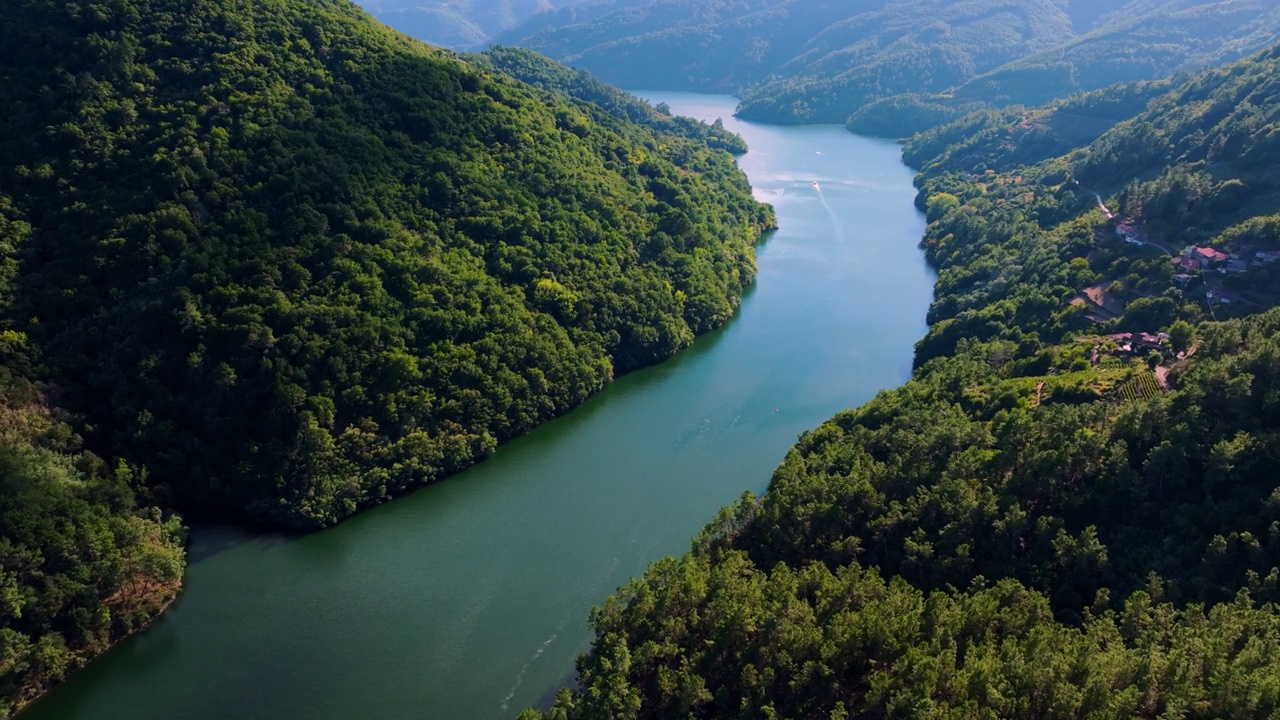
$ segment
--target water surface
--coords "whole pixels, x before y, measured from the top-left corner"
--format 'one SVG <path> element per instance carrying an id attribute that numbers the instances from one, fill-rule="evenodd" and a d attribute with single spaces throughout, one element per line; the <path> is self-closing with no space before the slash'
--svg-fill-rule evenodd
<path id="1" fill-rule="evenodd" d="M 913 206 L 912 176 L 894 143 L 856 137 L 835 126 L 766 126 L 732 119 L 735 99 L 725 96 L 646 91 L 648 99 L 668 102 L 676 112 L 724 122 L 747 139 L 752 150 L 740 159 L 760 199 L 775 204 L 781 228 L 758 249 L 759 274 L 736 319 L 665 365 L 625 376 L 573 413 L 501 448 L 492 459 L 454 478 L 352 518 L 335 528 L 301 538 L 251 537 L 205 531 L 197 540 L 182 597 L 149 631 L 123 643 L 24 714 L 22 720 L 126 720 L 504 718 L 540 701 L 571 673 L 575 656 L 589 645 L 589 609 L 656 558 L 685 551 L 693 534 L 744 490 L 760 491 L 799 433 L 909 377 L 913 342 L 922 334 L 933 279 L 917 247 L 925 223 Z"/>

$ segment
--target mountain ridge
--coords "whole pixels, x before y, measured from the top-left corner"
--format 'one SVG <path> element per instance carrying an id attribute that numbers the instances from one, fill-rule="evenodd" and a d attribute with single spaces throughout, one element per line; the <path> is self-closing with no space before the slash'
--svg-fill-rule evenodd
<path id="1" fill-rule="evenodd" d="M 767 0 L 697 4 L 681 0 L 653 0 L 640 6 L 629 0 L 610 15 L 599 5 L 580 23 L 575 16 L 550 13 L 494 38 L 499 44 L 527 46 L 624 86 L 666 85 L 676 89 L 737 93 L 743 100 L 738 113 L 745 119 L 774 122 L 845 122 L 855 116 L 855 129 L 887 129 L 899 122 L 898 138 L 960 116 L 974 105 L 1034 104 L 1128 80 L 1153 80 L 1198 67 L 1232 61 L 1260 49 L 1280 31 L 1280 14 L 1261 0 L 1132 0 L 1118 7 L 1054 0 L 1033 3 L 996 0 L 945 3 L 922 0 L 899 4 L 870 3 L 854 7 L 822 0 Z"/>

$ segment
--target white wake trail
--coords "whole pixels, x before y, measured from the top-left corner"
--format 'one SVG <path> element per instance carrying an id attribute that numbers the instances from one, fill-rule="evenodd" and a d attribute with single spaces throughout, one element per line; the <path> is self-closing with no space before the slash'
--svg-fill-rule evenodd
<path id="1" fill-rule="evenodd" d="M 814 187 L 823 206 L 826 210 L 832 223 L 835 232 L 836 238 L 841 243 L 845 242 L 845 232 L 843 224 L 841 220 L 827 201 L 823 192 L 819 184 L 815 180 Z"/>
<path id="2" fill-rule="evenodd" d="M 558 637 L 558 633 L 548 638 L 536 651 L 530 660 L 526 662 L 516 676 L 515 683 L 503 701 L 501 706 L 501 710 L 506 711 L 511 701 L 522 684 L 524 676 L 529 668 L 537 659 L 543 655 L 549 645 Z"/>

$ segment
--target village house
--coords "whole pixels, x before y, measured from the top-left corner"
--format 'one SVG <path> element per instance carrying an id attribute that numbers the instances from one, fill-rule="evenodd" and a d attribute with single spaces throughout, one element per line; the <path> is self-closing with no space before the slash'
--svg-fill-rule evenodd
<path id="1" fill-rule="evenodd" d="M 1202 263 L 1210 266 L 1225 262 L 1231 257 L 1227 254 L 1212 248 L 1192 245 L 1184 249 L 1182 257 L 1196 259 Z"/>
<path id="2" fill-rule="evenodd" d="M 1152 334 L 1144 332 L 1134 334 L 1133 339 L 1134 343 L 1139 346 L 1148 349 L 1161 349 L 1169 339 L 1168 334 L 1164 333 Z"/>
<path id="3" fill-rule="evenodd" d="M 1132 333 L 1120 333 L 1106 336 L 1108 339 L 1117 343 L 1114 353 L 1118 355 L 1132 353 L 1133 351 L 1131 340 Z"/>
<path id="4" fill-rule="evenodd" d="M 1173 276 L 1173 280 L 1176 286 L 1186 289 L 1194 278 L 1192 275 L 1182 273 L 1178 273 Z"/>
<path id="5" fill-rule="evenodd" d="M 1218 268 L 1218 272 L 1222 274 L 1237 273 L 1245 272 L 1248 268 L 1248 263 L 1245 257 L 1235 254 L 1229 255 L 1225 265 Z"/>
<path id="6" fill-rule="evenodd" d="M 1166 333 L 1152 334 L 1144 332 L 1134 333 L 1127 332 L 1107 335 L 1108 339 L 1117 343 L 1116 354 L 1123 354 L 1137 353 L 1143 350 L 1162 350 L 1169 337 Z"/>
<path id="7" fill-rule="evenodd" d="M 1203 268 L 1203 263 L 1198 259 L 1194 257 L 1188 257 L 1184 255 L 1173 258 L 1174 267 L 1184 273 L 1199 273 Z"/>
<path id="8" fill-rule="evenodd" d="M 1219 288 L 1212 288 L 1208 291 L 1207 296 L 1208 300 L 1222 304 L 1230 304 L 1234 301 L 1234 297 L 1225 291 Z"/>
<path id="9" fill-rule="evenodd" d="M 1144 231 L 1138 227 L 1127 222 L 1119 222 L 1115 228 L 1116 234 L 1122 238 L 1127 243 L 1135 245 L 1146 245 L 1149 241 Z"/>
<path id="10" fill-rule="evenodd" d="M 1280 250 L 1275 250 L 1271 251 L 1260 251 L 1255 254 L 1255 258 L 1256 262 L 1266 264 L 1280 260 Z"/>

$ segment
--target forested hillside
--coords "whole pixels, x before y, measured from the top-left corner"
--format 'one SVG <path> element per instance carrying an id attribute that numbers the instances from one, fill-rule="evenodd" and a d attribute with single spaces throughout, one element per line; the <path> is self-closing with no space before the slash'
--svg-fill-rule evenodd
<path id="1" fill-rule="evenodd" d="M 26 379 L 33 352 L 19 333 L 0 332 L 0 718 L 7 716 L 122 637 L 143 627 L 168 606 L 178 592 L 184 565 L 183 530 L 178 518 L 138 500 L 146 492 L 144 470 L 123 462 L 109 463 L 83 449 L 70 419 L 52 405 L 46 389 Z"/>
<path id="2" fill-rule="evenodd" d="M 1275 227 L 1280 205 L 1277 182 L 1270 170 L 1280 158 L 1274 132 L 1280 113 L 1276 90 L 1280 77 L 1280 61 L 1274 48 L 1244 63 L 1204 73 L 1185 82 L 1126 85 L 1071 99 L 1049 108 L 1005 114 L 979 113 L 909 140 L 905 157 L 926 169 L 919 186 L 932 220 L 925 239 L 926 255 L 941 269 L 927 337 L 917 347 L 917 363 L 951 352 L 961 338 L 1010 337 L 1010 327 L 1052 338 L 1088 327 L 1092 302 L 1068 303 L 1086 288 L 1099 288 L 1126 312 L 1112 323 L 1121 331 L 1160 328 L 1179 318 L 1194 321 L 1280 304 L 1280 278 L 1270 263 L 1256 261 L 1257 255 L 1280 247 Z M 1081 215 L 1096 206 L 1092 191 L 1108 196 L 1118 220 L 1129 219 L 1153 245 L 1123 244 L 1110 229 L 1100 235 L 1114 242 L 1101 243 L 1096 227 L 1101 218 Z M 1206 247 L 1241 258 L 1247 266 L 1229 273 L 1229 262 L 1183 271 L 1169 257 L 1189 246 Z M 1074 141 L 1096 138 L 1082 150 L 1071 152 Z M 1177 274 L 1184 274 L 1184 288 L 1177 287 Z"/>
<path id="3" fill-rule="evenodd" d="M 940 274 L 928 335 L 918 346 L 914 379 L 804 435 L 775 472 L 767 494 L 725 509 L 682 558 L 661 561 L 594 612 L 595 646 L 579 662 L 579 688 L 561 693 L 551 718 L 820 717 L 1260 718 L 1280 713 L 1280 488 L 1273 469 L 1280 458 L 1280 308 L 1280 286 L 1267 258 L 1280 256 L 1280 197 L 1271 174 L 1280 119 L 1279 46 L 1236 65 L 1174 82 L 1122 85 L 1032 110 L 977 113 L 911 140 L 906 157 L 922 168 L 920 201 L 930 220 L 923 247 Z M 1177 271 L 1193 258 L 1214 259 L 1194 275 Z"/>
<path id="4" fill-rule="evenodd" d="M 625 87 L 661 86 L 682 89 L 740 91 L 744 99 L 743 117 L 767 120 L 840 122 L 867 99 L 910 91 L 940 92 L 971 77 L 975 68 L 981 71 L 1050 46 L 1071 33 L 1069 18 L 1049 0 L 982 0 L 960 4 L 938 0 L 854 4 L 816 0 L 742 0 L 702 3 L 681 0 L 660 0 L 636 7 L 627 7 L 591 21 L 517 37 L 520 29 L 497 38 L 500 42 L 523 45 L 590 71 L 607 81 Z"/>
<path id="5" fill-rule="evenodd" d="M 1012 102 L 1037 105 L 1078 90 L 1101 88 L 1113 83 L 1166 77 L 1180 71 L 1233 61 L 1275 40 L 1280 29 L 1280 6 L 1263 0 L 1232 0 L 1225 2 L 1205 2 L 1201 0 L 1175 0 L 1171 2 L 1133 3 L 1122 11 L 1111 14 L 1106 24 L 1056 47 L 1026 56 L 975 78 L 955 90 L 957 98 L 985 100 L 997 104 Z"/>
<path id="6" fill-rule="evenodd" d="M 1182 70 L 1235 60 L 1268 44 L 1280 33 L 1280 10 L 1264 0 L 1133 0 L 1118 4 L 1056 0 L 923 0 L 844 3 L 821 0 L 724 0 L 710 3 L 681 0 L 621 1 L 585 11 L 546 13 L 496 37 L 497 42 L 527 46 L 626 87 L 655 87 L 733 92 L 744 98 L 739 113 L 743 118 L 782 122 L 850 122 L 857 131 L 903 136 L 956 117 L 977 107 L 1013 103 L 1033 104 L 1118 82 L 1164 78 Z"/>
<path id="7" fill-rule="evenodd" d="M 460 50 L 482 46 L 487 39 L 529 17 L 559 8 L 571 8 L 587 0 L 359 0 L 359 4 L 380 21 L 424 42 Z"/>
<path id="8" fill-rule="evenodd" d="M 330 524 L 368 505 L 455 472 L 493 452 L 497 444 L 570 409 L 620 373 L 662 360 L 730 317 L 754 274 L 754 243 L 773 222 L 772 209 L 756 202 L 728 150 L 743 151 L 742 140 L 720 128 L 668 117 L 539 58 L 521 70 L 541 90 L 503 73 L 495 61 L 470 62 L 396 34 L 345 1 L 21 0 L 8 6 L 0 34 L 0 158 L 0 549 L 0 717 L 6 715 L 122 636 L 146 624 L 176 596 L 183 566 L 181 523 L 172 513 L 304 529 Z"/>
<path id="9" fill-rule="evenodd" d="M 381 29 L 348 3 L 263 2 L 233 11 L 227 4 L 40 3 L 16 6 L 2 36 L 7 112 L 0 151 L 13 162 L 2 171 L 6 240 L 19 266 L 3 312 L 44 351 L 47 374 L 64 388 L 66 404 L 90 418 L 93 446 L 146 464 L 166 499 L 203 512 L 244 512 L 261 521 L 306 528 L 330 523 L 371 502 L 456 471 L 491 452 L 497 443 L 571 408 L 620 372 L 661 360 L 729 317 L 753 274 L 752 243 L 771 219 L 727 154 L 698 141 L 632 124 L 593 106 L 488 73 Z"/>
<path id="10" fill-rule="evenodd" d="M 712 148 L 725 150 L 735 154 L 747 153 L 747 145 L 742 138 L 726 130 L 719 119 L 709 125 L 689 117 L 673 116 L 667 108 L 655 108 L 639 98 L 598 80 L 588 73 L 559 64 L 536 52 L 513 47 L 494 47 L 471 59 L 479 65 L 504 73 L 524 82 L 597 105 L 618 118 L 649 127 L 661 133 L 679 135 L 702 142 Z"/>

